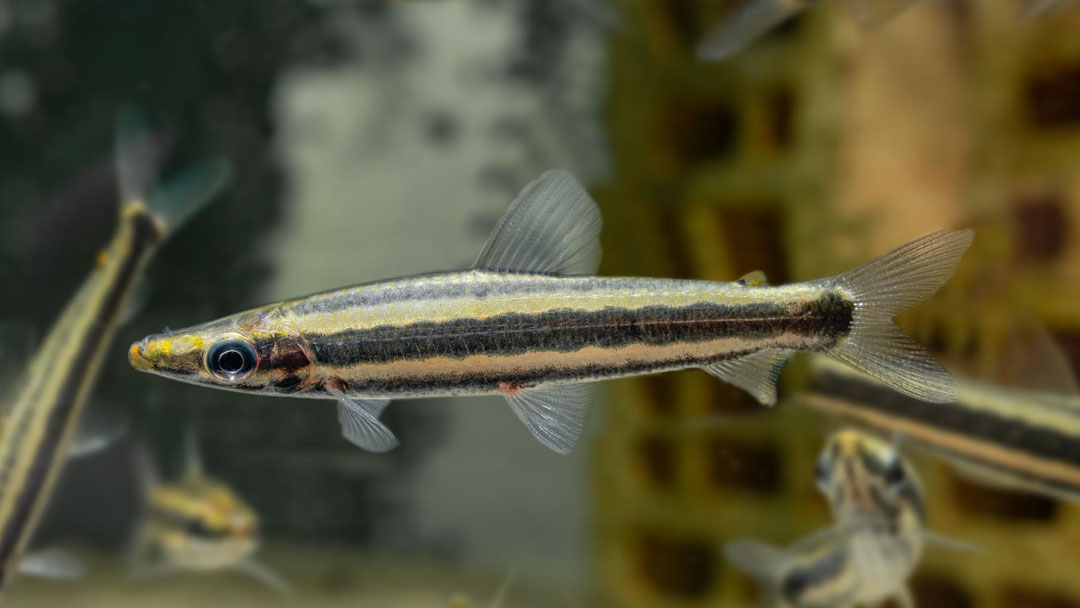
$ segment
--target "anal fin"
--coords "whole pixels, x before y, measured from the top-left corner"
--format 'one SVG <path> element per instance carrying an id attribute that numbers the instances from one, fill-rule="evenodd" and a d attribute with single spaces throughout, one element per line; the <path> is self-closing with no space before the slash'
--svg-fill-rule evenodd
<path id="1" fill-rule="evenodd" d="M 514 412 L 538 440 L 551 449 L 562 454 L 566 454 L 572 451 L 584 429 L 588 396 L 588 387 L 582 384 L 534 387 L 506 394 L 506 398 Z"/>
<path id="2" fill-rule="evenodd" d="M 389 403 L 390 399 L 353 399 L 338 391 L 335 395 L 338 399 L 338 419 L 342 429 L 343 436 L 352 443 L 363 449 L 374 452 L 385 452 L 397 447 L 399 441 L 391 430 L 377 418 Z"/>
<path id="3" fill-rule="evenodd" d="M 791 350 L 771 349 L 764 349 L 751 354 L 714 363 L 703 368 L 709 373 L 744 390 L 756 398 L 762 405 L 774 405 L 777 399 L 776 384 L 780 373 L 784 365 L 793 354 Z"/>

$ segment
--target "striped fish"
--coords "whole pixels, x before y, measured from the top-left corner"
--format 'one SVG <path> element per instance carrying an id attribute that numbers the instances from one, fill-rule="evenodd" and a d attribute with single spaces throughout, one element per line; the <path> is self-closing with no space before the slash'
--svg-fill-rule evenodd
<path id="1" fill-rule="evenodd" d="M 815 473 L 818 488 L 830 502 L 835 525 L 810 535 L 784 550 L 753 540 L 734 541 L 725 545 L 724 553 L 727 560 L 765 584 L 773 607 L 808 608 L 846 608 L 858 605 L 879 605 L 891 599 L 904 608 L 914 606 L 905 582 L 917 565 L 927 542 L 941 539 L 925 529 L 925 512 L 921 485 L 914 471 L 890 444 L 857 431 L 843 430 L 830 437 L 817 462 Z M 943 544 L 958 546 L 954 541 L 941 540 Z"/>
<path id="2" fill-rule="evenodd" d="M 0 413 L 0 588 L 9 580 L 24 551 L 63 461 L 84 405 L 94 385 L 103 358 L 134 287 L 151 256 L 172 229 L 207 200 L 225 183 L 229 171 L 224 161 L 214 161 L 196 167 L 176 181 L 150 193 L 153 171 L 146 160 L 152 157 L 151 143 L 132 114 L 123 114 L 119 122 L 117 147 L 118 171 L 122 195 L 118 225 L 112 241 L 99 256 L 89 277 L 67 305 L 15 384 Z"/>
<path id="3" fill-rule="evenodd" d="M 901 436 L 905 442 L 944 458 L 960 470 L 980 481 L 1073 501 L 1080 500 L 1080 396 L 1065 358 L 1048 335 L 1036 335 L 1011 351 L 1026 363 L 1026 369 L 1014 371 L 1012 376 L 1032 388 L 1006 387 L 962 377 L 958 379 L 957 401 L 934 408 L 895 392 L 874 379 L 822 359 L 814 361 L 811 388 L 799 396 L 799 403 L 880 432 Z"/>
<path id="4" fill-rule="evenodd" d="M 599 263 L 600 211 L 570 174 L 553 170 L 526 187 L 510 206 L 471 269 L 380 281 L 273 304 L 179 331 L 149 336 L 131 346 L 128 357 L 135 368 L 179 380 L 242 392 L 337 399 L 344 436 L 365 449 L 384 452 L 398 444 L 394 434 L 377 419 L 390 398 L 500 394 L 538 439 L 561 454 L 572 450 L 585 425 L 586 382 L 687 368 L 701 368 L 752 393 L 762 404 L 776 402 L 775 381 L 785 361 L 797 350 L 823 352 L 882 379 L 891 386 L 918 399 L 941 402 L 954 399 L 954 380 L 922 349 L 904 335 L 889 319 L 935 292 L 949 276 L 973 237 L 970 231 L 942 231 L 928 235 L 862 267 L 828 279 L 775 287 L 748 280 L 734 283 L 592 276 Z"/>
<path id="5" fill-rule="evenodd" d="M 179 571 L 212 572 L 226 570 L 239 571 L 283 594 L 291 594 L 291 587 L 284 579 L 254 559 L 259 543 L 259 523 L 257 513 L 228 485 L 205 474 L 194 433 L 190 431 L 187 435 L 184 473 L 177 481 L 167 483 L 160 481 L 145 448 L 140 449 L 140 473 L 145 496 L 145 516 L 138 529 L 132 548 L 132 557 L 137 567 L 136 575 L 142 578 Z"/>

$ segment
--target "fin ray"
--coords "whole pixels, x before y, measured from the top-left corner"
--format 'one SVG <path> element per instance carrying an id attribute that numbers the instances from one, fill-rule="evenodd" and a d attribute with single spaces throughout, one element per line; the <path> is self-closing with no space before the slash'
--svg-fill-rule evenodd
<path id="1" fill-rule="evenodd" d="M 822 280 L 827 284 L 838 286 L 847 291 L 856 303 L 850 333 L 841 339 L 827 354 L 909 396 L 930 402 L 950 402 L 955 400 L 956 381 L 927 351 L 903 333 L 892 321 L 892 317 L 932 295 L 952 274 L 961 257 L 970 245 L 973 237 L 972 230 L 944 230 L 927 235 L 846 273 Z"/>
<path id="2" fill-rule="evenodd" d="M 567 454 L 573 450 L 584 429 L 587 414 L 588 388 L 585 384 L 545 386 L 525 389 L 513 394 L 507 394 L 506 398 L 513 411 L 539 441 L 556 452 Z"/>
<path id="3" fill-rule="evenodd" d="M 378 420 L 378 416 L 389 403 L 390 399 L 352 399 L 342 393 L 338 393 L 338 419 L 342 429 L 343 436 L 352 443 L 363 449 L 374 452 L 386 452 L 396 447 L 399 443 L 393 432 L 384 424 Z"/>
<path id="4" fill-rule="evenodd" d="M 474 264 L 474 268 L 511 272 L 579 275 L 595 273 L 599 265 L 600 253 L 599 235 L 602 223 L 599 210 L 581 185 L 566 171 L 557 170 L 546 172 L 523 189 L 511 204 L 488 240 Z"/>
<path id="5" fill-rule="evenodd" d="M 793 354 L 791 350 L 764 349 L 754 353 L 736 358 L 723 360 L 704 367 L 705 371 L 721 379 L 742 389 L 753 396 L 763 405 L 774 405 L 777 399 L 776 384 L 783 366 Z"/>

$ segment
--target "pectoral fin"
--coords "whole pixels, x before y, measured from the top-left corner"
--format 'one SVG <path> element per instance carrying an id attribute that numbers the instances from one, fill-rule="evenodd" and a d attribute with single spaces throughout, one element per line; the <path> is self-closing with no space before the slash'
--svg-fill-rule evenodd
<path id="1" fill-rule="evenodd" d="M 338 419 L 342 429 L 343 436 L 352 443 L 363 449 L 374 452 L 386 452 L 396 447 L 399 443 L 393 432 L 377 418 L 389 403 L 389 399 L 352 399 L 338 392 Z"/>
<path id="2" fill-rule="evenodd" d="M 18 573 L 56 580 L 73 580 L 81 578 L 85 573 L 85 568 L 82 562 L 72 554 L 66 551 L 58 549 L 44 549 L 24 554 L 17 567 Z"/>

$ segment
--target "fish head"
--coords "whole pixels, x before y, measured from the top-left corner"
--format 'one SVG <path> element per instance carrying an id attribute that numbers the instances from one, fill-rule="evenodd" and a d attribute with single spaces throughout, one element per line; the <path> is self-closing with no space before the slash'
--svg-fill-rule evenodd
<path id="1" fill-rule="evenodd" d="M 884 516 L 891 518 L 906 507 L 914 507 L 920 515 L 922 511 L 921 488 L 913 468 L 901 455 L 895 445 L 860 431 L 848 429 L 832 434 L 816 463 L 815 476 L 818 487 L 830 502 L 834 515 L 838 520 L 847 519 Z"/>
<path id="2" fill-rule="evenodd" d="M 288 394 L 301 390 L 312 369 L 309 350 L 279 310 L 272 309 L 244 313 L 185 329 L 147 336 L 129 347 L 129 362 L 136 369 L 191 383 L 247 392 L 275 393 Z"/>
<path id="3" fill-rule="evenodd" d="M 258 544 L 258 517 L 254 510 L 226 484 L 203 476 L 187 478 L 177 483 L 162 485 L 150 493 L 150 531 L 170 559 L 189 568 L 210 570 L 234 565 L 254 554 Z"/>

